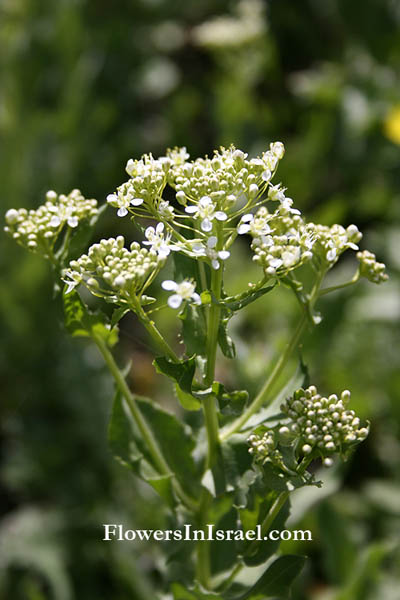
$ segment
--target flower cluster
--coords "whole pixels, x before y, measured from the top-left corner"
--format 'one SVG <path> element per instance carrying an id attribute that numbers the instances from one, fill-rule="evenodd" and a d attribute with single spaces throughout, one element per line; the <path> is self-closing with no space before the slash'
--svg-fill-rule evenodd
<path id="1" fill-rule="evenodd" d="M 261 463 L 270 462 L 279 466 L 283 466 L 283 458 L 281 453 L 277 447 L 277 437 L 275 431 L 270 429 L 262 433 L 252 433 L 248 439 L 248 443 L 250 444 L 249 453 L 253 455 L 255 462 Z"/>
<path id="2" fill-rule="evenodd" d="M 98 212 L 97 201 L 93 199 L 86 199 L 77 188 L 68 195 L 58 194 L 54 191 L 47 192 L 45 203 L 35 210 L 28 210 L 24 208 L 18 210 L 14 209 L 8 210 L 5 216 L 6 224 L 5 231 L 11 235 L 19 244 L 34 252 L 48 256 L 51 252 L 58 237 L 65 225 L 71 228 L 76 228 L 80 221 L 96 216 Z"/>
<path id="3" fill-rule="evenodd" d="M 360 275 L 366 278 L 370 281 L 378 284 L 387 280 L 388 276 L 385 272 L 385 264 L 376 261 L 376 256 L 372 253 L 366 250 L 357 253 L 357 257 L 360 263 Z"/>
<path id="4" fill-rule="evenodd" d="M 362 234 L 355 225 L 350 225 L 346 228 L 340 225 L 336 224 L 330 227 L 318 224 L 311 223 L 307 225 L 313 233 L 315 238 L 314 255 L 319 257 L 323 265 L 329 268 L 335 264 L 342 253 L 348 249 L 358 250 L 357 243 L 362 239 Z"/>
<path id="5" fill-rule="evenodd" d="M 301 388 L 281 406 L 281 410 L 287 417 L 286 422 L 280 424 L 277 429 L 269 429 L 259 432 L 253 432 L 248 439 L 250 446 L 249 451 L 254 457 L 254 461 L 262 463 L 269 462 L 285 470 L 284 458 L 280 448 L 280 443 L 295 445 L 298 458 L 306 456 L 313 457 L 320 456 L 323 460 L 323 464 L 328 467 L 333 464 L 332 455 L 338 453 L 344 458 L 353 446 L 368 437 L 369 427 L 360 427 L 360 420 L 355 414 L 353 410 L 347 410 L 346 407 L 350 399 L 350 392 L 346 390 L 342 392 L 340 399 L 334 394 L 328 397 L 321 397 L 315 386 L 311 386 L 305 390 Z"/>
<path id="6" fill-rule="evenodd" d="M 340 453 L 343 457 L 353 445 L 365 439 L 369 432 L 368 427 L 360 427 L 360 420 L 355 414 L 353 410 L 347 410 L 346 407 L 350 399 L 350 393 L 347 389 L 341 393 L 340 400 L 336 394 L 325 397 L 319 395 L 315 386 L 311 386 L 305 390 L 301 389 L 297 390 L 294 395 L 281 406 L 281 410 L 288 418 L 288 422 L 280 428 L 279 432 L 283 435 L 293 436 L 298 441 L 301 454 L 310 455 L 314 450 L 325 459 L 324 464 L 329 467 L 332 463 L 331 454 Z"/>
<path id="7" fill-rule="evenodd" d="M 177 200 L 186 207 L 188 200 L 194 204 L 192 210 L 196 209 L 199 211 L 204 198 L 207 198 L 208 211 L 214 212 L 218 211 L 227 212 L 235 207 L 239 199 L 243 196 L 250 202 L 258 197 L 266 188 L 273 175 L 284 152 L 283 144 L 279 142 L 270 144 L 270 149 L 262 154 L 260 158 L 247 159 L 247 154 L 233 146 L 215 152 L 212 158 L 201 158 L 194 161 L 172 166 L 170 170 L 169 179 L 171 185 L 175 187 Z M 199 215 L 201 219 L 206 218 Z"/>
<path id="8" fill-rule="evenodd" d="M 131 243 L 129 250 L 124 247 L 125 241 L 123 235 L 116 238 L 104 239 L 90 247 L 87 254 L 82 255 L 78 260 L 71 261 L 68 269 L 63 271 L 63 280 L 68 286 L 67 293 L 82 282 L 93 294 L 117 303 L 129 304 L 133 298 L 144 291 L 165 261 L 155 250 L 143 248 L 136 242 Z"/>
<path id="9" fill-rule="evenodd" d="M 304 263 L 312 257 L 313 237 L 303 220 L 298 210 L 291 207 L 292 201 L 286 197 L 272 214 L 264 206 L 259 209 L 255 215 L 247 214 L 243 216 L 238 227 L 238 234 L 249 233 L 253 239 L 251 247 L 254 252 L 253 260 L 261 265 L 268 276 L 281 276 Z"/>
<path id="10" fill-rule="evenodd" d="M 167 174 L 171 164 L 171 160 L 165 156 L 155 160 L 150 153 L 149 155 L 145 155 L 139 160 L 130 159 L 126 166 L 126 171 L 130 175 L 130 179 L 118 187 L 116 193 L 109 194 L 106 201 L 112 206 L 118 208 L 117 214 L 121 217 L 126 216 L 131 208 L 136 208 L 142 205 L 152 214 L 157 214 L 161 201 L 163 204 L 162 209 L 166 215 L 173 215 L 173 212 L 166 201 L 161 200 L 161 195 L 167 180 Z"/>

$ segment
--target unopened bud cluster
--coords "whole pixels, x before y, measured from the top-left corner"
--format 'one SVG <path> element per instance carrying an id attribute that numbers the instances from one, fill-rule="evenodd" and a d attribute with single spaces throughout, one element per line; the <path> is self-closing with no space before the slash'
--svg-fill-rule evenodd
<path id="1" fill-rule="evenodd" d="M 268 430 L 261 434 L 257 433 L 252 433 L 247 440 L 250 446 L 249 453 L 253 455 L 255 462 L 261 463 L 270 462 L 281 468 L 283 464 L 283 458 L 281 453 L 277 447 L 277 438 L 274 430 Z"/>
<path id="2" fill-rule="evenodd" d="M 360 420 L 352 409 L 347 411 L 346 407 L 350 399 L 350 391 L 344 390 L 339 398 L 335 394 L 325 397 L 319 395 L 315 386 L 311 386 L 305 390 L 301 389 L 297 390 L 294 395 L 281 406 L 281 411 L 288 416 L 289 422 L 278 431 L 283 435 L 293 436 L 299 443 L 299 448 L 302 454 L 307 455 L 311 454 L 314 450 L 325 459 L 324 464 L 329 467 L 331 463 L 330 455 L 336 453 L 344 455 L 351 446 L 365 439 L 369 432 L 368 427 L 360 427 Z"/>
<path id="3" fill-rule="evenodd" d="M 47 192 L 45 203 L 35 210 L 28 210 L 24 208 L 8 210 L 5 216 L 6 224 L 5 231 L 9 234 L 21 245 L 34 252 L 47 256 L 52 250 L 58 236 L 65 225 L 71 228 L 77 227 L 80 221 L 90 218 L 98 214 L 97 201 L 92 199 L 86 199 L 79 190 L 75 189 L 69 195 L 59 194 L 53 191 Z"/>
<path id="4" fill-rule="evenodd" d="M 370 281 L 378 284 L 384 282 L 388 279 L 388 275 L 385 272 L 385 264 L 376 261 L 376 256 L 372 253 L 367 250 L 357 253 L 357 257 L 360 263 L 360 276 L 367 278 Z"/>
<path id="5" fill-rule="evenodd" d="M 63 280 L 69 286 L 67 291 L 71 291 L 74 287 L 82 283 L 95 295 L 107 298 L 116 303 L 127 303 L 144 289 L 149 279 L 162 265 L 164 261 L 153 249 L 149 250 L 140 246 L 136 241 L 132 243 L 129 250 L 124 247 L 125 241 L 123 235 L 116 238 L 104 239 L 90 247 L 87 254 L 82 255 L 78 260 L 71 261 L 68 269 L 63 272 Z"/>

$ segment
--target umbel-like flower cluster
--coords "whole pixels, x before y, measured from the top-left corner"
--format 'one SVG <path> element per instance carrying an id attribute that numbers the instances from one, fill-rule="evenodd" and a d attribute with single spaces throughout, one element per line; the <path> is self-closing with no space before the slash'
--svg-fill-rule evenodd
<path id="1" fill-rule="evenodd" d="M 360 263 L 360 276 L 366 278 L 370 281 L 378 284 L 387 280 L 388 276 L 385 272 L 385 264 L 376 261 L 375 255 L 367 250 L 357 253 L 357 258 Z"/>
<path id="2" fill-rule="evenodd" d="M 261 207 L 254 216 L 250 214 L 244 215 L 238 227 L 238 234 L 249 233 L 253 239 L 251 247 L 254 252 L 253 260 L 262 266 L 266 274 L 270 276 L 281 275 L 311 259 L 314 240 L 302 218 L 298 210 L 291 208 L 292 200 L 285 197 L 278 207 L 271 215 L 265 206 Z"/>
<path id="3" fill-rule="evenodd" d="M 130 304 L 134 298 L 143 292 L 150 283 L 165 261 L 154 250 L 143 248 L 136 242 L 131 243 L 129 250 L 124 247 L 125 241 L 123 235 L 116 238 L 104 239 L 90 247 L 87 254 L 82 255 L 79 259 L 70 263 L 70 268 L 63 271 L 63 280 L 68 286 L 67 293 L 82 282 L 94 295 L 103 297 L 112 302 L 124 304 Z"/>
<path id="4" fill-rule="evenodd" d="M 283 460 L 277 447 L 279 439 L 295 444 L 298 456 L 322 457 L 325 466 L 331 466 L 333 462 L 331 456 L 336 453 L 345 458 L 352 448 L 367 437 L 369 432 L 369 427 L 360 427 L 360 419 L 356 416 L 354 411 L 346 408 L 350 400 L 350 391 L 344 390 L 339 398 L 335 394 L 325 397 L 319 395 L 315 386 L 311 386 L 305 390 L 301 389 L 297 390 L 293 396 L 281 405 L 281 410 L 287 417 L 287 421 L 280 426 L 278 432 L 274 430 L 268 430 L 262 435 L 253 434 L 249 439 L 251 446 L 250 450 L 258 462 L 270 461 L 279 465 Z"/>
<path id="5" fill-rule="evenodd" d="M 76 228 L 81 221 L 96 216 L 98 212 L 97 201 L 93 199 L 86 199 L 77 188 L 68 195 L 58 194 L 54 191 L 48 191 L 46 195 L 46 202 L 35 210 L 29 210 L 22 208 L 18 210 L 14 209 L 8 210 L 5 216 L 6 224 L 5 231 L 11 235 L 19 244 L 34 252 L 47 256 L 52 253 L 56 240 L 65 226 Z"/>

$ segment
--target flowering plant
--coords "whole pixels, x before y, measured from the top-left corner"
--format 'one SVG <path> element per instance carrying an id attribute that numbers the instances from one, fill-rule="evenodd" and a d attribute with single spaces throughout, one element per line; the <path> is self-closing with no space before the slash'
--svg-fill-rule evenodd
<path id="1" fill-rule="evenodd" d="M 321 296 L 356 283 L 362 276 L 377 284 L 386 281 L 385 268 L 371 252 L 357 248 L 362 236 L 355 225 L 330 227 L 308 222 L 281 185 L 272 182 L 285 149 L 278 141 L 260 156 L 253 158 L 233 147 L 216 151 L 213 156 L 191 160 L 185 148 L 174 148 L 158 159 L 146 154 L 139 160 L 129 160 L 126 169 L 129 178 L 107 197 L 107 205 L 115 209 L 119 218 L 129 217 L 142 230 L 143 242 L 131 241 L 127 249 L 124 236 L 100 240 L 80 255 L 103 209 L 74 189 L 68 196 L 47 192 L 46 202 L 36 210 L 12 209 L 6 213 L 6 231 L 19 245 L 48 259 L 64 286 L 63 297 L 66 328 L 75 336 L 89 337 L 98 348 L 116 384 L 108 439 L 117 458 L 155 489 L 169 508 L 177 529 L 189 522 L 204 532 L 209 524 L 219 525 L 227 519 L 238 523 L 237 535 L 222 570 L 206 538 L 190 545 L 181 558 L 185 565 L 179 576 L 167 570 L 164 585 L 173 600 L 239 600 L 287 596 L 291 584 L 304 565 L 304 558 L 296 555 L 276 555 L 280 542 L 267 539 L 270 528 L 282 527 L 288 517 L 291 491 L 303 486 L 321 485 L 314 473 L 317 464 L 330 467 L 338 457 L 346 459 L 355 446 L 367 437 L 369 428 L 348 407 L 350 391 L 323 396 L 308 382 L 304 367 L 282 391 L 275 388 L 307 329 L 317 326 L 322 318 L 315 306 Z M 218 347 L 227 358 L 235 359 L 235 345 L 228 333 L 229 318 L 280 286 L 286 287 L 299 302 L 299 324 L 257 395 L 252 399 L 246 390 L 230 390 L 214 378 Z M 202 426 L 190 429 L 180 418 L 131 390 L 112 353 L 118 341 L 118 322 L 130 310 L 150 334 L 156 348 L 155 369 L 170 380 L 182 409 L 203 413 Z M 230 266 L 232 247 L 241 236 L 249 236 L 253 261 L 259 266 L 259 279 L 237 295 L 230 295 L 224 288 L 224 271 Z M 156 324 L 156 317 L 162 309 L 176 311 L 182 323 L 183 353 L 178 353 Z M 325 277 L 346 250 L 355 251 L 359 266 L 350 280 L 332 287 L 324 286 Z M 112 312 L 87 308 L 87 292 L 114 307 Z M 159 279 L 159 275 L 169 260 L 175 265 L 175 279 Z M 251 541 L 244 534 L 258 525 L 266 538 Z M 254 577 L 254 568 L 268 562 L 263 574 Z"/>

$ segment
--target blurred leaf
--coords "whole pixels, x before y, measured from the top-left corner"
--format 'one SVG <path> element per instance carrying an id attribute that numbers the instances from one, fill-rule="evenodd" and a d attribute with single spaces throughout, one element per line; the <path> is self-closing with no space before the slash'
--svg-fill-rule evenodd
<path id="1" fill-rule="evenodd" d="M 105 314 L 99 311 L 95 312 L 90 312 L 81 299 L 77 292 L 74 289 L 71 293 L 63 293 L 64 316 L 66 328 L 71 335 L 75 337 L 91 337 L 94 335 L 99 336 L 109 347 L 113 347 L 118 341 L 118 330 L 117 326 L 111 327 Z"/>
<path id="2" fill-rule="evenodd" d="M 115 397 L 109 429 L 109 442 L 114 455 L 124 464 L 129 467 L 138 475 L 153 486 L 169 504 L 172 504 L 172 491 L 170 477 L 160 475 L 151 455 L 141 436 L 136 424 L 127 410 L 126 404 L 118 392 Z M 165 459 L 171 469 L 177 476 L 183 486 L 190 490 L 196 489 L 196 483 L 198 476 L 197 469 L 191 455 L 194 448 L 194 441 L 183 424 L 172 415 L 144 398 L 134 396 L 142 414 L 159 445 Z"/>
<path id="3" fill-rule="evenodd" d="M 291 586 L 294 580 L 299 574 L 303 568 L 306 559 L 302 556 L 292 555 L 287 555 L 278 558 L 272 563 L 261 577 L 249 591 L 242 595 L 232 600 L 261 600 L 272 597 L 285 598 L 289 596 Z"/>
<path id="4" fill-rule="evenodd" d="M 179 315 L 179 317 L 182 321 L 182 335 L 185 345 L 187 354 L 191 355 L 199 355 L 204 356 L 206 353 L 206 333 L 207 331 L 206 322 L 203 310 L 205 310 L 188 303 L 187 302 L 184 310 Z"/>

